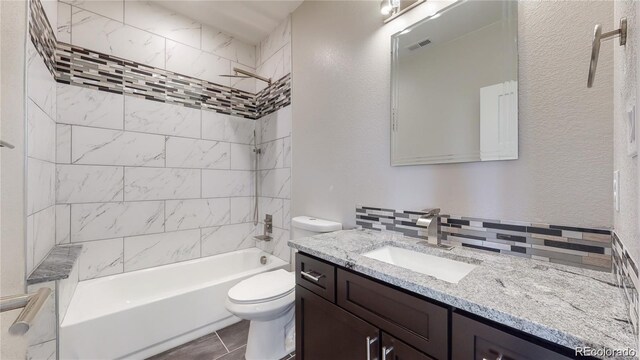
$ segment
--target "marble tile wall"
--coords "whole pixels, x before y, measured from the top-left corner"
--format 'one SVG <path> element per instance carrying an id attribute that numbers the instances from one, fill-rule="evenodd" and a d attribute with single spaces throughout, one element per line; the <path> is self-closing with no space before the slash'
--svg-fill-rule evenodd
<path id="1" fill-rule="evenodd" d="M 284 21 L 256 47 L 256 70 L 258 74 L 276 81 L 291 73 L 291 18 L 289 17 Z M 267 86 L 265 82 L 258 81 L 256 84 L 256 93 L 264 90 Z"/>
<path id="2" fill-rule="evenodd" d="M 258 204 L 260 224 L 257 230 L 258 234 L 262 234 L 265 215 L 270 213 L 273 217 L 273 240 L 267 243 L 258 241 L 257 246 L 281 258 L 286 261 L 290 261 L 290 252 L 287 242 L 290 238 L 290 210 L 291 188 L 291 130 L 292 122 L 291 105 L 258 119 L 257 130 L 261 152 L 258 163 L 259 175 L 259 200 Z"/>
<path id="3" fill-rule="evenodd" d="M 260 188 L 266 194 L 261 200 L 277 218 L 278 252 L 288 239 L 288 222 L 282 215 L 289 202 L 290 161 L 283 158 L 284 148 L 290 144 L 290 109 L 254 120 L 257 112 L 248 119 L 199 108 L 131 96 L 124 91 L 67 84 L 59 78 L 53 89 L 53 100 L 47 103 L 55 112 L 50 117 L 55 120 L 48 130 L 55 138 L 47 143 L 55 150 L 34 149 L 35 153 L 48 156 L 54 167 L 41 169 L 34 186 L 53 176 L 53 193 L 47 198 L 34 200 L 34 208 L 53 201 L 48 218 L 33 218 L 40 228 L 53 229 L 53 244 L 82 243 L 83 247 L 77 270 L 78 279 L 83 280 L 156 266 L 254 246 L 255 228 L 252 215 L 255 176 L 252 146 L 257 126 L 261 135 L 256 140 L 271 148 L 279 147 L 279 162 L 264 161 L 259 174 Z M 255 79 L 239 85 L 219 75 L 234 66 L 256 66 L 255 47 L 247 46 L 224 34 L 146 3 L 119 5 L 115 2 L 62 1 L 57 6 L 56 34 L 60 45 L 88 62 L 114 56 L 126 56 L 140 68 L 147 65 L 246 89 L 255 93 Z M 273 99 L 272 112 L 290 103 L 288 91 L 283 100 L 282 84 L 290 86 L 290 76 L 283 76 L 272 92 L 262 88 L 262 99 Z M 161 50 L 155 37 L 162 37 L 164 46 L 162 59 L 155 55 Z"/>
<path id="4" fill-rule="evenodd" d="M 38 265 L 55 245 L 55 205 L 56 120 L 56 84 L 51 63 L 51 53 L 47 51 L 47 47 L 39 44 L 52 42 L 51 38 L 45 32 L 36 30 L 49 27 L 45 13 L 53 8 L 50 2 L 36 2 L 30 4 L 30 12 L 39 16 L 30 17 L 29 26 L 32 40 L 27 42 L 27 130 L 27 246 L 26 258 L 28 275 Z"/>
<path id="5" fill-rule="evenodd" d="M 59 242 L 83 243 L 83 252 L 79 260 L 78 277 L 83 280 L 167 264 L 254 246 L 254 228 L 249 207 L 237 205 L 252 203 L 254 174 L 251 167 L 253 158 L 252 146 L 256 121 L 199 109 L 195 109 L 65 84 L 57 84 L 58 131 L 57 152 L 66 156 L 58 158 L 56 177 L 56 202 L 59 222 L 56 228 Z"/>
<path id="6" fill-rule="evenodd" d="M 27 62 L 26 66 L 27 94 L 26 104 L 27 114 L 26 130 L 27 136 L 26 156 L 27 168 L 27 190 L 26 271 L 29 275 L 45 258 L 55 245 L 56 210 L 55 200 L 56 144 L 56 91 L 54 46 L 55 37 L 51 29 L 55 24 L 50 24 L 48 18 L 56 19 L 56 1 L 29 2 L 29 27 L 30 41 L 27 41 Z M 56 359 L 57 347 L 57 324 L 55 282 L 54 281 L 27 287 L 29 292 L 37 291 L 41 287 L 48 287 L 53 290 L 27 336 L 27 359 Z"/>
<path id="7" fill-rule="evenodd" d="M 274 81 L 271 86 L 261 81 L 256 82 L 258 118 L 256 126 L 259 146 L 262 153 L 258 160 L 259 180 L 259 198 L 258 205 L 260 222 L 257 232 L 262 235 L 265 215 L 270 213 L 273 217 L 273 240 L 269 242 L 258 242 L 257 246 L 285 260 L 290 262 L 290 252 L 287 242 L 290 238 L 291 160 L 291 139 L 292 117 L 290 97 L 291 69 L 291 20 L 290 16 L 256 47 L 256 70 L 259 75 L 270 78 Z"/>
<path id="8" fill-rule="evenodd" d="M 256 81 L 252 79 L 237 79 L 219 76 L 231 74 L 233 67 L 239 67 L 254 72 L 256 65 L 256 46 L 244 43 L 218 30 L 146 1 L 102 1 L 60 0 L 57 11 L 57 26 L 55 30 L 59 41 L 78 47 L 126 59 L 134 62 L 227 86 L 252 93 L 256 92 Z"/>

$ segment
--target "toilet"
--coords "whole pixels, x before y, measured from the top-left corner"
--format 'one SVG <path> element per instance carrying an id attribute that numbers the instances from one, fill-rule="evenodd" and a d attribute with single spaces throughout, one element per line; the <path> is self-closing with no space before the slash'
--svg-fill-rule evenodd
<path id="1" fill-rule="evenodd" d="M 250 325 L 245 356 L 245 360 L 278 360 L 295 350 L 294 330 L 295 318 L 295 274 L 282 269 L 254 275 L 240 282 L 230 289 L 226 301 L 226 309 L 239 318 L 250 320 Z M 300 216 L 292 219 L 292 238 L 306 237 L 343 229 L 340 223 L 307 216 Z"/>

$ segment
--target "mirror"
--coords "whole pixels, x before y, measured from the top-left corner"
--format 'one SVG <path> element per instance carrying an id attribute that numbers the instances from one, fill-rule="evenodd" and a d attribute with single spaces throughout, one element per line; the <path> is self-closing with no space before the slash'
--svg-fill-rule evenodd
<path id="1" fill-rule="evenodd" d="M 518 159 L 518 65 L 517 42 L 517 1 L 501 1 L 460 1 L 392 36 L 392 136 L 391 161 L 393 166 L 406 165 L 451 163 Z"/>

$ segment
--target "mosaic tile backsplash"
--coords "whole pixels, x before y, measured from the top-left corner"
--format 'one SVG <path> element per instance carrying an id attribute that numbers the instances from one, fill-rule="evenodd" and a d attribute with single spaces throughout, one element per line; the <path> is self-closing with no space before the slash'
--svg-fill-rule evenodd
<path id="1" fill-rule="evenodd" d="M 441 238 L 443 243 L 552 262 L 603 271 L 611 271 L 612 261 L 612 246 L 610 230 L 580 228 L 563 226 L 492 220 L 446 215 L 441 217 Z M 417 226 L 416 221 L 424 213 L 417 211 L 411 211 L 359 206 L 356 209 L 356 223 L 364 228 L 402 233 L 407 236 L 427 239 L 426 228 Z"/>
<path id="2" fill-rule="evenodd" d="M 279 79 L 273 79 L 271 84 L 256 94 L 192 77 L 103 53 L 57 41 L 39 1 L 30 1 L 32 17 L 29 29 L 31 40 L 58 82 L 90 88 L 113 93 L 139 97 L 155 101 L 214 111 L 219 113 L 252 119 L 257 119 L 290 105 L 290 73 Z"/>
<path id="3" fill-rule="evenodd" d="M 441 215 L 440 236 L 444 244 L 466 247 L 579 267 L 608 272 L 612 270 L 616 278 L 616 284 L 611 284 L 620 288 L 622 297 L 628 306 L 630 320 L 638 333 L 638 316 L 640 307 L 638 292 L 639 282 L 638 267 L 629 254 L 616 234 L 606 229 L 584 228 L 556 225 L 494 220 L 446 215 Z M 368 229 L 400 233 L 412 237 L 427 239 L 427 229 L 416 225 L 417 219 L 425 212 L 390 209 L 376 207 L 356 206 L 356 224 Z"/>
<path id="4" fill-rule="evenodd" d="M 640 310 L 639 296 L 638 292 L 639 284 L 638 266 L 632 259 L 615 232 L 612 237 L 612 247 L 613 269 L 617 284 L 621 287 L 623 296 L 626 302 L 629 306 L 629 315 L 637 334 L 639 331 L 638 319 Z"/>

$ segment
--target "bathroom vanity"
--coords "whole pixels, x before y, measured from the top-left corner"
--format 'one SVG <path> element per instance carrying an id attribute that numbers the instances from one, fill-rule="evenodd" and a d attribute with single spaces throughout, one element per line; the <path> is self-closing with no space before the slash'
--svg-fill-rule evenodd
<path id="1" fill-rule="evenodd" d="M 575 359 L 575 347 L 585 347 L 608 349 L 635 348 L 635 340 L 630 326 L 624 322 L 624 309 L 618 289 L 609 282 L 610 274 L 458 248 L 448 251 L 422 245 L 417 239 L 365 230 L 350 230 L 290 241 L 290 245 L 299 251 L 296 256 L 296 356 L 303 360 L 326 359 L 393 359 L 397 360 L 450 359 Z M 444 281 L 409 268 L 411 260 L 393 265 L 388 260 L 367 256 L 371 251 L 389 246 L 474 265 L 473 269 L 458 281 Z"/>

